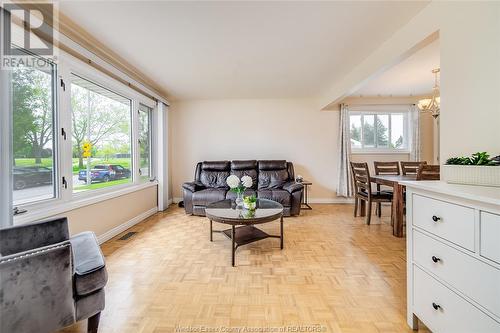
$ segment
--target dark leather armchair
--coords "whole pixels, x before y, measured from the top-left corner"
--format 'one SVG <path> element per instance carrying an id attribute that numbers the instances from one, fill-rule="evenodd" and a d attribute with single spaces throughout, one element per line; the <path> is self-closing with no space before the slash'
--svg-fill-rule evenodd
<path id="1" fill-rule="evenodd" d="M 203 216 L 205 215 L 205 207 L 210 203 L 226 199 L 236 199 L 236 194 L 230 190 L 226 183 L 227 177 L 232 174 L 241 177 L 248 174 L 253 180 L 253 186 L 246 190 L 244 196 L 255 195 L 259 198 L 270 199 L 281 203 L 284 207 L 284 216 L 299 215 L 304 186 L 294 181 L 294 169 L 292 163 L 282 160 L 271 160 L 263 161 L 249 160 L 247 161 L 207 161 L 197 163 L 194 182 L 183 183 L 184 206 L 186 213 Z"/>
<path id="2" fill-rule="evenodd" d="M 107 281 L 107 274 L 103 257 L 94 234 L 90 232 L 82 233 L 70 238 L 66 217 L 54 220 L 11 227 L 0 230 L 0 331 L 21 333 L 42 332 L 52 332 L 63 328 L 79 320 L 88 319 L 88 332 L 97 333 L 100 315 L 105 305 L 104 287 Z"/>

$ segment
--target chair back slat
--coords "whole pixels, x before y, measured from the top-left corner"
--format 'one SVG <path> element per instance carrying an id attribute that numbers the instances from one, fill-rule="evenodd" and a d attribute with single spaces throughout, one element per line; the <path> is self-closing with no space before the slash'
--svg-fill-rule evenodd
<path id="1" fill-rule="evenodd" d="M 378 175 L 400 175 L 400 171 L 399 164 L 397 161 L 393 162 L 383 162 L 375 161 L 374 164 L 375 174 Z"/>
<path id="2" fill-rule="evenodd" d="M 438 165 L 422 165 L 418 168 L 417 175 L 417 180 L 440 180 L 440 166 Z"/>
<path id="3" fill-rule="evenodd" d="M 404 175 L 416 175 L 419 167 L 422 165 L 426 165 L 428 163 L 425 161 L 410 161 L 404 162 L 406 161 L 400 161 L 402 173 Z"/>
<path id="4" fill-rule="evenodd" d="M 367 196 L 371 194 L 371 182 L 370 175 L 367 163 L 360 163 L 350 162 L 351 166 L 353 180 L 356 193 L 361 192 L 366 192 Z"/>

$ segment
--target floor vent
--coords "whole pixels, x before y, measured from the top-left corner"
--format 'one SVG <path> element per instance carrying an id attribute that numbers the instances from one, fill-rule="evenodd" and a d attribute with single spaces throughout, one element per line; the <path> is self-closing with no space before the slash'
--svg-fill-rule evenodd
<path id="1" fill-rule="evenodd" d="M 123 235 L 123 236 L 118 239 L 120 240 L 127 240 L 137 234 L 137 232 L 129 232 Z"/>

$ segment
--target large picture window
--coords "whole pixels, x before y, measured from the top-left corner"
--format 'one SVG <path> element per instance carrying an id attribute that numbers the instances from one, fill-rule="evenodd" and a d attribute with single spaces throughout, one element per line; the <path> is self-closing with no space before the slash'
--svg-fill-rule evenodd
<path id="1" fill-rule="evenodd" d="M 154 146 L 157 142 L 154 131 L 156 118 L 153 97 L 128 86 L 118 79 L 87 65 L 67 53 L 61 52 L 57 64 L 35 55 L 28 54 L 37 58 L 36 67 L 21 64 L 17 67 L 2 71 L 2 100 L 7 110 L 3 130 L 9 134 L 7 149 L 2 149 L 2 156 L 9 172 L 2 173 L 10 192 L 7 196 L 8 206 L 14 208 L 15 223 L 28 222 L 59 214 L 69 207 L 80 207 L 155 185 Z"/>
<path id="2" fill-rule="evenodd" d="M 132 154 L 131 125 L 132 121 L 131 112 L 132 104 L 131 100 L 75 74 L 71 74 L 71 81 L 72 143 L 73 172 L 72 179 L 74 192 L 81 192 L 109 187 L 132 182 Z"/>
<path id="3" fill-rule="evenodd" d="M 55 161 L 56 151 L 56 145 L 54 136 L 55 120 L 55 65 L 49 63 L 42 69 L 23 66 L 11 70 L 12 112 L 13 132 L 12 143 L 13 155 L 12 159 L 13 187 L 13 202 L 15 206 L 56 197 L 56 165 Z"/>
<path id="4" fill-rule="evenodd" d="M 351 147 L 353 152 L 360 151 L 404 151 L 408 149 L 408 113 L 394 112 L 362 112 L 356 111 L 350 113 L 350 127 Z"/>

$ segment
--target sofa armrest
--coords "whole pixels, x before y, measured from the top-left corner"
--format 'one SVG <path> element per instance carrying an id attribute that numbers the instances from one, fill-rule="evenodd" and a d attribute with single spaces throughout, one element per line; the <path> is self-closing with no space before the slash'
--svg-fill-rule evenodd
<path id="1" fill-rule="evenodd" d="M 205 188 L 201 183 L 195 182 L 187 182 L 182 185 L 183 189 L 187 190 L 191 192 L 195 192 L 201 190 Z"/>
<path id="2" fill-rule="evenodd" d="M 303 185 L 299 183 L 292 181 L 293 182 L 288 182 L 283 185 L 283 189 L 289 192 L 290 193 L 297 192 L 295 191 L 300 191 L 303 189 Z"/>
<path id="3" fill-rule="evenodd" d="M 71 237 L 70 242 L 71 242 L 74 260 L 75 272 L 78 275 L 84 275 L 89 274 L 102 268 L 105 266 L 105 262 L 104 257 L 101 251 L 94 233 L 89 231 L 87 232 L 83 232 Z"/>
<path id="4" fill-rule="evenodd" d="M 76 294 L 80 296 L 84 296 L 95 292 L 105 287 L 108 277 L 105 265 L 105 261 L 94 233 L 92 232 L 83 232 L 72 237 L 70 240 L 72 247 L 75 265 L 75 278 L 74 285 Z"/>
<path id="5" fill-rule="evenodd" d="M 5 256 L 55 244 L 65 241 L 69 239 L 69 233 L 67 219 L 65 218 L 59 218 L 46 221 L 20 225 L 2 229 L 0 229 L 0 255 Z"/>

